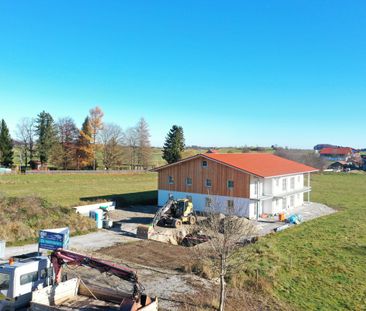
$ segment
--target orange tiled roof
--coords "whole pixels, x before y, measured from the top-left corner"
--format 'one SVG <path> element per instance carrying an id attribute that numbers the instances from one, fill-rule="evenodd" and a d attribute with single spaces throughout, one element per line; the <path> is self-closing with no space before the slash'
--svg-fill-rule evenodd
<path id="1" fill-rule="evenodd" d="M 351 154 L 352 152 L 352 148 L 346 147 L 339 147 L 337 148 L 325 148 L 321 149 L 320 154 L 340 155 L 344 155 Z"/>
<path id="2" fill-rule="evenodd" d="M 226 153 L 228 154 L 205 154 L 204 156 L 231 166 L 248 172 L 261 177 L 267 177 L 276 176 L 299 173 L 311 172 L 318 171 L 318 169 L 293 161 L 271 154 L 267 153 L 252 153 L 232 154 Z"/>
<path id="3" fill-rule="evenodd" d="M 268 177 L 285 175 L 318 171 L 318 169 L 293 161 L 271 154 L 267 153 L 228 153 L 224 154 L 216 153 L 206 153 L 187 158 L 175 163 L 162 166 L 153 170 L 158 171 L 167 167 L 201 156 L 246 172 L 261 177 Z"/>

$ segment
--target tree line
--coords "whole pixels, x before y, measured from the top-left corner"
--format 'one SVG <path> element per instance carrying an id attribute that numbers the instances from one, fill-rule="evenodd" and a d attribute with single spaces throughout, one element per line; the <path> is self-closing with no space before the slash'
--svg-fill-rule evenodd
<path id="1" fill-rule="evenodd" d="M 127 166 L 132 169 L 137 168 L 147 168 L 151 162 L 151 151 L 149 125 L 143 117 L 135 125 L 124 131 L 118 124 L 104 122 L 104 113 L 100 107 L 91 108 L 80 129 L 71 117 L 65 117 L 55 121 L 51 114 L 45 111 L 38 114 L 36 118 L 22 118 L 16 126 L 16 140 L 12 139 L 5 121 L 1 119 L 0 130 L 0 165 L 6 167 L 12 167 L 14 163 L 14 142 L 19 146 L 21 166 L 25 169 L 29 166 L 34 169 L 37 165 L 44 168 L 49 167 L 66 170 L 79 169 L 119 169 Z"/>

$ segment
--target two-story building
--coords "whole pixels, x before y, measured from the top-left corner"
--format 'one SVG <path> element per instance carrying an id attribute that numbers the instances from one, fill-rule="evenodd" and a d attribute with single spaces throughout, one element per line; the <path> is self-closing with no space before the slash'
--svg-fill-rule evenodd
<path id="1" fill-rule="evenodd" d="M 321 149 L 319 153 L 321 157 L 327 160 L 332 161 L 347 161 L 351 159 L 354 153 L 352 148 L 348 147 L 327 147 L 329 148 L 325 148 Z"/>
<path id="2" fill-rule="evenodd" d="M 310 173 L 317 171 L 317 169 L 267 153 L 252 153 L 230 154 L 206 153 L 187 158 L 175 163 L 162 166 L 154 169 L 158 174 L 158 205 L 162 207 L 171 195 L 176 199 L 183 198 L 189 198 L 197 211 L 203 211 L 208 207 L 213 206 L 224 213 L 226 208 L 235 208 L 236 214 L 252 219 L 259 217 L 262 213 L 271 214 L 276 214 L 304 204 L 304 195 L 307 194 L 307 200 L 310 201 Z"/>

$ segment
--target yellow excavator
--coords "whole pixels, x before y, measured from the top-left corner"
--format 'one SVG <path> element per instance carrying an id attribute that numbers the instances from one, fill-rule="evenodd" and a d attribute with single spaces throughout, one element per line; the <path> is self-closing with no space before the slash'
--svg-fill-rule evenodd
<path id="1" fill-rule="evenodd" d="M 186 199 L 174 200 L 171 196 L 166 203 L 158 210 L 153 219 L 151 224 L 147 226 L 145 225 L 139 225 L 137 228 L 136 237 L 143 239 L 149 239 L 151 235 L 153 235 L 155 231 L 155 226 L 171 227 L 175 228 L 179 228 L 185 223 L 193 225 L 197 222 L 197 218 L 194 211 L 193 207 L 193 203 Z"/>
<path id="2" fill-rule="evenodd" d="M 159 226 L 166 226 L 170 227 L 179 228 L 182 224 L 186 223 L 191 225 L 195 224 L 197 220 L 193 207 L 193 203 L 186 199 L 181 199 L 175 200 L 170 198 L 164 206 L 158 210 L 152 222 L 152 226 L 158 225 Z"/>

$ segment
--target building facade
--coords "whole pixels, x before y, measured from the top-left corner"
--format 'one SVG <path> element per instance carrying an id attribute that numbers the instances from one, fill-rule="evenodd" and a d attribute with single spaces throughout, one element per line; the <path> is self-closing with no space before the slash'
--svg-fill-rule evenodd
<path id="1" fill-rule="evenodd" d="M 276 214 L 304 204 L 304 194 L 307 194 L 307 200 L 310 200 L 310 173 L 318 170 L 311 167 L 275 156 L 275 155 L 262 153 L 224 154 L 212 153 L 210 154 L 200 154 L 173 164 L 163 166 L 155 169 L 158 173 L 158 203 L 161 207 L 172 196 L 177 199 L 182 198 L 189 198 L 198 212 L 213 206 L 217 211 L 224 212 L 232 207 L 237 215 L 253 219 L 260 217 L 263 213 L 270 214 Z"/>

